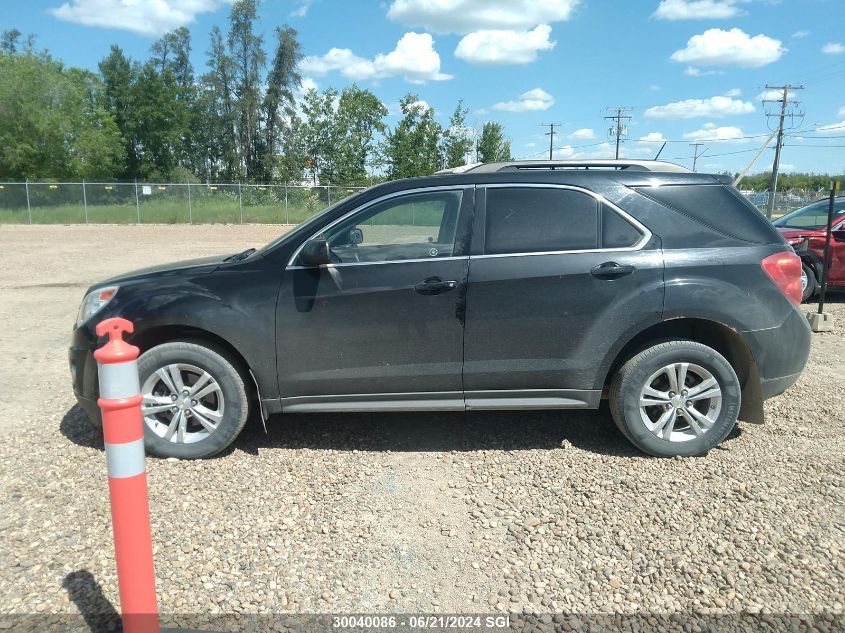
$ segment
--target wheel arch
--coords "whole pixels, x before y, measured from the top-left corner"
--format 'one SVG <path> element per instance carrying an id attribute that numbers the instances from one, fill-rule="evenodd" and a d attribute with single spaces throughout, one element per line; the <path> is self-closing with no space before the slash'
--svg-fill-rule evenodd
<path id="1" fill-rule="evenodd" d="M 704 319 L 681 317 L 660 322 L 644 329 L 632 337 L 619 351 L 610 366 L 605 378 L 603 392 L 607 393 L 611 381 L 619 368 L 629 359 L 644 349 L 662 341 L 677 339 L 686 339 L 698 342 L 713 348 L 726 358 L 736 373 L 742 389 L 742 399 L 739 419 L 754 423 L 763 423 L 763 398 L 761 381 L 754 358 L 751 351 L 736 330 L 722 323 Z"/>
<path id="2" fill-rule="evenodd" d="M 131 342 L 140 348 L 142 353 L 158 345 L 177 341 L 209 345 L 213 349 L 223 353 L 241 375 L 251 397 L 255 397 L 255 386 L 251 374 L 251 368 L 245 357 L 229 342 L 222 337 L 207 330 L 191 326 L 179 325 L 161 325 L 143 331 L 132 337 Z"/>

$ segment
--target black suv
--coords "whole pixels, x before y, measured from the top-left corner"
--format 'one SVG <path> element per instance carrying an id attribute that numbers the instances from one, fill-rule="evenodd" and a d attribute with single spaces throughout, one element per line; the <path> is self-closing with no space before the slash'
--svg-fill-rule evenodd
<path id="1" fill-rule="evenodd" d="M 797 305 L 801 298 L 801 262 L 774 227 L 722 177 L 693 173 L 673 164 L 647 161 L 544 162 L 487 164 L 372 187 L 338 203 L 263 248 L 138 271 L 95 284 L 83 302 L 69 353 L 74 392 L 92 420 L 98 421 L 95 323 L 109 316 L 123 316 L 137 327 L 130 340 L 144 352 L 139 361 L 147 448 L 153 454 L 188 458 L 209 457 L 229 445 L 241 431 L 251 410 L 262 417 L 285 412 L 515 410 L 597 408 L 605 397 L 620 431 L 641 450 L 656 456 L 701 455 L 724 440 L 738 419 L 762 423 L 762 402 L 795 383 L 808 357 L 811 331 Z"/>

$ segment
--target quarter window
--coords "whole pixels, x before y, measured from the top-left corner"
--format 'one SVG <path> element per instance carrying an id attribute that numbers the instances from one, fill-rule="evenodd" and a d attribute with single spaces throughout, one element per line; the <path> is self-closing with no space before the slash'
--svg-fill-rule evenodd
<path id="1" fill-rule="evenodd" d="M 634 246 L 643 237 L 642 233 L 629 222 L 612 209 L 606 205 L 602 205 L 602 248 L 625 248 Z"/>
<path id="2" fill-rule="evenodd" d="M 563 189 L 526 187 L 487 188 L 485 232 L 485 253 L 491 254 L 523 253 L 594 249 L 598 247 L 598 204 L 595 198 L 581 192 Z"/>
<path id="3" fill-rule="evenodd" d="M 339 263 L 381 262 L 446 257 L 453 256 L 458 218 L 463 194 L 463 190 L 449 190 L 404 195 L 374 204 L 325 232 L 332 259 Z"/>

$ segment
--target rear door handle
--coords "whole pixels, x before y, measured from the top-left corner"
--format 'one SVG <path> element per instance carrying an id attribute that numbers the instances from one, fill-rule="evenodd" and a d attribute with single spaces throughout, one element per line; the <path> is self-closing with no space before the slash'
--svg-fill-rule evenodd
<path id="1" fill-rule="evenodd" d="M 438 277 L 430 277 L 419 283 L 414 286 L 414 290 L 418 293 L 424 295 L 434 295 L 443 293 L 455 289 L 458 285 L 458 281 L 452 280 L 445 280 L 445 281 Z"/>
<path id="2" fill-rule="evenodd" d="M 594 277 L 606 279 L 614 279 L 632 274 L 635 270 L 634 266 L 628 265 L 621 265 L 615 262 L 611 261 L 609 262 L 605 262 L 596 266 L 591 269 L 591 273 Z"/>

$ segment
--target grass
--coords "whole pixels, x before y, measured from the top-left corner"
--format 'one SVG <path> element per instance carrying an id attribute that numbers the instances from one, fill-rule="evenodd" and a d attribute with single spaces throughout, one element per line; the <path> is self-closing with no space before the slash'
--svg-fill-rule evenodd
<path id="1" fill-rule="evenodd" d="M 275 223 L 298 224 L 322 210 L 327 205 L 323 203 L 288 204 L 286 209 L 284 202 L 280 204 L 244 204 L 242 210 L 237 201 L 208 199 L 193 201 L 190 212 L 186 200 L 162 199 L 140 202 L 137 208 L 135 204 L 88 204 L 87 221 L 93 224 L 136 224 L 140 213 L 140 223 L 163 224 L 188 223 Z M 32 206 L 32 224 L 80 224 L 86 222 L 85 207 L 79 203 L 53 206 Z M 25 207 L 14 209 L 0 209 L 0 224 L 29 224 L 29 213 Z"/>

